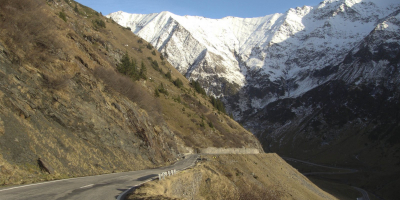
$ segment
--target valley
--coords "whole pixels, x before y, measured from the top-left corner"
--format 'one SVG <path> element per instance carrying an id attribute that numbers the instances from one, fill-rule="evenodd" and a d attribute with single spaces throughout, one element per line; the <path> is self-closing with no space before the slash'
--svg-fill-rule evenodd
<path id="1" fill-rule="evenodd" d="M 178 163 L 185 169 L 200 153 L 197 165 L 165 180 L 151 181 L 128 195 L 130 199 L 356 199 L 367 192 L 370 199 L 395 199 L 399 196 L 400 176 L 400 3 L 395 0 L 324 0 L 318 5 L 293 8 L 285 12 L 254 18 L 227 17 L 220 19 L 212 19 L 196 16 L 181 16 L 168 12 L 149 14 L 131 14 L 120 11 L 106 16 L 73 0 L 0 0 L 0 200 L 3 192 L 10 198 L 20 199 L 11 191 L 21 187 L 25 199 L 55 197 L 62 199 L 73 199 L 79 195 L 83 198 L 113 198 L 138 182 Z M 36 185 L 59 184 L 51 195 Z M 142 176 L 135 176 L 141 170 L 150 170 Z M 73 180 L 83 180 L 78 185 L 68 184 Z M 101 190 L 103 186 L 113 191 Z"/>

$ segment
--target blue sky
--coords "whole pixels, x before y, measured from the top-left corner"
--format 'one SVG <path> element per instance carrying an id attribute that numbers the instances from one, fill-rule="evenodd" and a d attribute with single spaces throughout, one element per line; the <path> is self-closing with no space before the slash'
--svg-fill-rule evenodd
<path id="1" fill-rule="evenodd" d="M 130 13 L 146 14 L 151 13 L 158 13 L 164 11 L 169 11 L 178 15 L 193 15 L 216 19 L 228 16 L 243 17 L 241 18 L 258 17 L 276 13 L 284 13 L 290 8 L 300 7 L 304 5 L 313 6 L 318 5 L 322 0 L 75 0 L 78 2 L 94 9 L 104 15 L 121 10 Z"/>

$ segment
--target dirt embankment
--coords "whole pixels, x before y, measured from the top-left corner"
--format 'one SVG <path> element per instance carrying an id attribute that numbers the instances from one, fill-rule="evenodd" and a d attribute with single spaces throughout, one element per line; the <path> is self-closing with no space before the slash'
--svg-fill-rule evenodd
<path id="1" fill-rule="evenodd" d="M 261 199 L 336 199 L 333 196 L 325 192 L 316 186 L 295 169 L 288 164 L 276 154 L 256 154 L 252 155 L 208 155 L 202 156 L 202 160 L 197 166 L 192 169 L 185 171 L 161 181 L 154 181 L 147 183 L 136 190 L 129 197 L 129 199 L 231 199 L 250 199 L 254 200 Z"/>

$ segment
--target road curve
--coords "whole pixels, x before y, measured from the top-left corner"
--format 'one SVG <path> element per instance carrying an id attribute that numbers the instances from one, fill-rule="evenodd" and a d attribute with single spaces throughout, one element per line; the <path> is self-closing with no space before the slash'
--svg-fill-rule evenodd
<path id="1" fill-rule="evenodd" d="M 304 161 L 292 158 L 285 157 L 281 157 L 285 160 L 289 161 L 305 163 L 306 164 L 320 167 L 334 169 L 342 170 L 346 170 L 349 172 L 334 172 L 337 173 L 355 173 L 359 171 L 355 169 L 346 168 L 336 167 L 324 165 L 313 163 L 306 161 Z"/>
<path id="2" fill-rule="evenodd" d="M 347 170 L 347 172 L 315 172 L 303 173 L 303 175 L 307 176 L 312 175 L 333 174 L 346 174 L 355 173 L 359 171 L 355 169 L 346 168 L 342 168 L 324 165 L 317 164 L 309 162 L 287 157 L 281 157 L 285 160 L 288 161 L 299 162 L 304 163 L 310 165 L 321 167 L 333 169 L 343 170 Z M 356 187 L 353 186 L 353 188 L 360 192 L 362 195 L 362 197 L 356 199 L 359 200 L 370 200 L 368 193 L 368 192 L 360 188 Z"/>
<path id="3" fill-rule="evenodd" d="M 353 186 L 353 188 L 360 192 L 363 196 L 361 198 L 357 198 L 357 200 L 370 200 L 368 193 L 368 192 L 360 188 L 356 187 Z"/>
<path id="4" fill-rule="evenodd" d="M 101 175 L 85 177 L 66 179 L 39 183 L 6 188 L 0 189 L 0 200 L 40 200 L 47 199 L 58 200 L 81 199 L 111 200 L 116 198 L 121 194 L 132 187 L 143 183 L 150 179 L 157 177 L 159 173 L 167 171 L 175 168 L 177 171 L 185 169 L 193 165 L 199 155 L 193 155 L 188 155 L 185 159 L 181 160 L 170 166 L 154 169 L 150 169 L 137 171 L 117 173 Z"/>

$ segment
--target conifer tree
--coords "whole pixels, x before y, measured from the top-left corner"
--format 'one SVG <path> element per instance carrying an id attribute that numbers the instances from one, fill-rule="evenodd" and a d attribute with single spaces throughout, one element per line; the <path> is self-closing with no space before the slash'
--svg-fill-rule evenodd
<path id="1" fill-rule="evenodd" d="M 144 63 L 143 62 L 142 60 L 141 64 L 140 73 L 139 74 L 140 78 L 145 79 L 146 81 L 147 77 L 147 69 Z"/>

